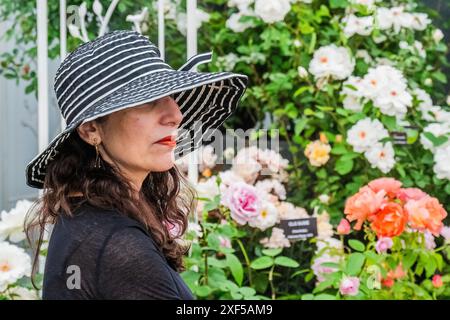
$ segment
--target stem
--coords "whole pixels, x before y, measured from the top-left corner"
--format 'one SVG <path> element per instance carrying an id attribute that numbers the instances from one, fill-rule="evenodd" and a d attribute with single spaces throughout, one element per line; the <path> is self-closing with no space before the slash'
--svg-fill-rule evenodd
<path id="1" fill-rule="evenodd" d="M 204 259 L 205 275 L 205 285 L 208 285 L 208 255 L 206 251 L 205 251 L 204 255 Z"/>
<path id="2" fill-rule="evenodd" d="M 289 134 L 287 130 L 287 126 L 285 124 L 285 120 L 282 120 L 281 123 L 282 123 L 285 130 L 285 137 L 288 144 L 289 150 L 289 151 L 292 155 L 293 163 L 294 175 L 295 173 L 296 179 L 295 179 L 298 189 L 299 191 L 301 187 L 300 175 L 301 176 L 300 164 L 298 162 L 298 157 L 293 154 L 292 149 L 293 144 L 289 137 Z"/>
<path id="3" fill-rule="evenodd" d="M 244 256 L 247 268 L 248 275 L 249 281 L 249 286 L 252 287 L 252 275 L 250 265 L 250 261 L 248 257 L 247 253 L 240 239 L 236 239 L 242 252 Z"/>
<path id="4" fill-rule="evenodd" d="M 272 300 L 275 300 L 276 298 L 275 285 L 274 287 L 273 280 L 273 273 L 275 265 L 273 265 L 270 270 L 269 274 L 269 278 L 268 279 L 270 284 L 271 290 L 271 296 Z"/>
<path id="5" fill-rule="evenodd" d="M 444 245 L 440 247 L 439 247 L 434 250 L 434 252 L 438 252 L 444 250 L 447 246 L 448 245 Z"/>

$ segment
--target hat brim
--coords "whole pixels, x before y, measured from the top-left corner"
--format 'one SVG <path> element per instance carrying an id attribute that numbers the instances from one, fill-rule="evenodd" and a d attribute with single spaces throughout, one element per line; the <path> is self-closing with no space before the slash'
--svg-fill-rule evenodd
<path id="1" fill-rule="evenodd" d="M 44 186 L 44 181 L 48 163 L 52 161 L 57 154 L 59 149 L 66 139 L 73 133 L 75 128 L 83 123 L 118 111 L 154 101 L 169 95 L 173 95 L 180 108 L 183 118 L 179 128 L 182 134 L 177 137 L 177 145 L 174 152 L 176 159 L 196 149 L 209 139 L 212 134 L 235 110 L 246 89 L 248 80 L 247 76 L 228 72 L 208 73 L 186 71 L 164 70 L 156 73 L 141 77 L 123 86 L 107 96 L 102 98 L 87 110 L 82 110 L 65 130 L 56 136 L 44 151 L 39 154 L 27 165 L 26 172 L 27 185 L 41 190 Z"/>

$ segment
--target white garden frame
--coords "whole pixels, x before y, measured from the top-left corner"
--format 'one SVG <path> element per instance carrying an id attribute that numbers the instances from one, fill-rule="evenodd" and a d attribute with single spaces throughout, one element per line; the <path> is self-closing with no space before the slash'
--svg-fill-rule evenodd
<path id="1" fill-rule="evenodd" d="M 37 18 L 37 60 L 38 104 L 38 144 L 39 152 L 43 151 L 49 143 L 49 126 L 48 67 L 48 4 L 47 0 L 36 0 Z M 197 54 L 197 31 L 196 22 L 197 0 L 187 0 L 187 59 Z M 61 61 L 65 58 L 67 51 L 67 5 L 66 0 L 59 0 L 60 10 L 60 57 Z M 164 4 L 166 0 L 154 0 L 158 2 L 158 44 L 163 60 L 165 56 L 165 38 L 164 31 L 165 27 L 164 14 Z M 188 177 L 191 182 L 195 185 L 198 180 L 198 164 L 197 166 L 198 151 L 196 150 L 190 154 Z M 99 35 L 104 34 L 111 16 L 116 6 L 120 0 L 112 0 L 100 29 Z M 61 129 L 64 130 L 66 123 L 61 116 Z M 40 194 L 43 194 L 41 189 Z"/>

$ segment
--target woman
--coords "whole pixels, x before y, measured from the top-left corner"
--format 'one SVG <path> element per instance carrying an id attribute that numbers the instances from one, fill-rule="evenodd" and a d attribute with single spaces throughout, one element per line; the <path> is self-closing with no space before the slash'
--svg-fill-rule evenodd
<path id="1" fill-rule="evenodd" d="M 197 55 L 176 71 L 162 60 L 158 48 L 138 32 L 114 31 L 80 46 L 63 61 L 56 74 L 54 87 L 60 110 L 67 123 L 66 129 L 53 140 L 48 147 L 27 165 L 27 185 L 44 189 L 34 214 L 29 216 L 27 227 L 28 238 L 31 243 L 36 227 L 39 235 L 33 269 L 36 274 L 38 253 L 42 244 L 46 224 L 53 224 L 44 271 L 43 299 L 192 299 L 193 295 L 178 273 L 183 270 L 182 259 L 187 250 L 180 240 L 187 227 L 188 214 L 195 208 L 194 193 L 174 165 L 175 158 L 195 149 L 235 110 L 247 84 L 247 77 L 229 72 L 205 73 L 188 71 L 197 65 L 210 60 L 210 54 Z"/>

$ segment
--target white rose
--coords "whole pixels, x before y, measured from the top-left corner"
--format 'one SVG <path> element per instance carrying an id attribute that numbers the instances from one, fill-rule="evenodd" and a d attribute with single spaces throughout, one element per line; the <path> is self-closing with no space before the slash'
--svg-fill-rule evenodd
<path id="1" fill-rule="evenodd" d="M 248 22 L 241 22 L 240 19 L 245 15 L 240 12 L 232 14 L 226 22 L 226 27 L 238 33 L 242 32 L 249 28 L 253 26 L 252 23 Z"/>
<path id="2" fill-rule="evenodd" d="M 289 0 L 256 0 L 255 5 L 255 14 L 268 24 L 273 23 L 283 21 L 288 12 L 290 11 L 291 7 Z"/>
<path id="3" fill-rule="evenodd" d="M 441 41 L 444 37 L 444 34 L 441 29 L 438 29 L 434 30 L 434 31 L 432 35 L 433 39 L 436 43 L 437 43 Z"/>
<path id="4" fill-rule="evenodd" d="M 450 144 L 446 146 L 438 148 L 434 156 L 435 165 L 434 165 L 433 169 L 436 174 L 437 178 L 442 179 L 446 179 L 450 180 L 450 166 L 448 165 L 450 162 Z"/>
<path id="5" fill-rule="evenodd" d="M 31 260 L 30 256 L 26 253 L 24 249 L 6 242 L 0 242 L 0 292 L 5 290 L 9 286 L 7 285 L 13 284 L 18 280 L 25 276 L 30 276 L 31 270 Z"/>
<path id="6" fill-rule="evenodd" d="M 304 67 L 300 66 L 299 65 L 298 70 L 299 77 L 303 79 L 308 77 L 308 72 Z"/>
<path id="7" fill-rule="evenodd" d="M 354 125 L 350 129 L 347 134 L 347 142 L 354 147 L 355 152 L 363 152 L 368 150 L 382 139 L 389 136 L 388 131 L 384 127 L 382 123 L 377 119 L 373 120 L 369 118 L 364 119 L 360 120 Z"/>
<path id="8" fill-rule="evenodd" d="M 264 201 L 262 205 L 262 208 L 259 215 L 258 215 L 256 219 L 249 221 L 249 225 L 252 227 L 260 229 L 262 231 L 264 231 L 269 228 L 274 226 L 277 223 L 278 219 L 278 213 L 276 207 L 272 203 L 268 201 Z"/>
<path id="9" fill-rule="evenodd" d="M 316 79 L 325 78 L 330 76 L 335 79 L 340 80 L 348 78 L 352 73 L 355 66 L 355 62 L 346 48 L 337 46 L 333 44 L 321 47 L 315 53 L 310 63 L 309 68 L 310 73 L 314 75 Z"/>
<path id="10" fill-rule="evenodd" d="M 344 32 L 347 37 L 351 37 L 356 34 L 363 35 L 361 36 L 366 36 L 370 35 L 373 29 L 373 16 L 363 17 L 356 17 L 353 13 L 343 18 L 342 22 L 345 26 L 344 28 Z"/>
<path id="11" fill-rule="evenodd" d="M 373 168 L 377 168 L 385 174 L 389 172 L 393 168 L 395 164 L 395 153 L 391 142 L 387 142 L 384 144 L 378 143 L 372 146 L 369 150 L 365 152 L 365 155 L 372 167 Z"/>
<path id="12" fill-rule="evenodd" d="M 16 243 L 25 240 L 26 236 L 24 230 L 24 221 L 28 212 L 32 205 L 32 202 L 25 200 L 21 200 L 16 203 L 16 207 L 8 212 L 5 211 L 1 212 L 0 229 L 0 241 L 9 237 L 9 240 Z"/>
<path id="13" fill-rule="evenodd" d="M 437 149 L 432 142 L 432 141 L 427 138 L 424 133 L 426 132 L 430 133 L 434 136 L 436 137 L 445 136 L 450 134 L 450 125 L 446 124 L 436 123 L 432 123 L 423 129 L 423 133 L 421 133 L 420 137 L 420 141 L 424 148 L 431 151 L 435 153 Z M 440 148 L 450 144 L 450 140 L 449 140 L 443 145 L 438 146 L 438 148 Z"/>

